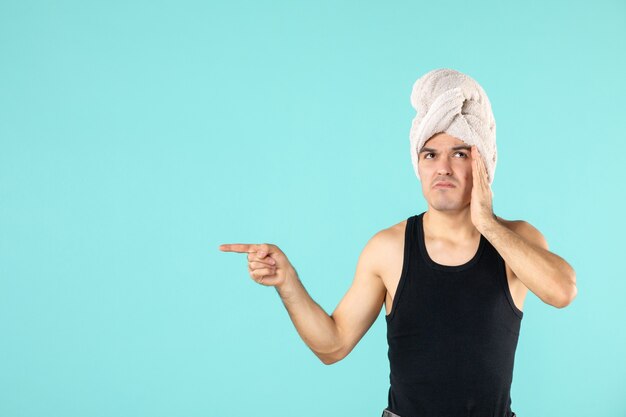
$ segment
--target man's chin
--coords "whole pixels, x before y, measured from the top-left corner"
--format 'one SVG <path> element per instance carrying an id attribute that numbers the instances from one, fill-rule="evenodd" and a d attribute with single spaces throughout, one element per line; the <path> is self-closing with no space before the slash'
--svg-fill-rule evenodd
<path id="1" fill-rule="evenodd" d="M 436 198 L 430 201 L 430 205 L 434 210 L 441 211 L 458 211 L 465 208 L 470 204 L 456 199 L 448 199 Z"/>

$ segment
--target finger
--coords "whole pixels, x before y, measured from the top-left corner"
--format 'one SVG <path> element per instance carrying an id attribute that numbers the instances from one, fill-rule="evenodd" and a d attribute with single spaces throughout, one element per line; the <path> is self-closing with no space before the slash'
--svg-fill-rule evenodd
<path id="1" fill-rule="evenodd" d="M 249 264 L 248 264 L 251 269 L 268 268 L 276 268 L 275 264 L 268 262 L 255 261 L 253 262 L 249 262 Z"/>
<path id="2" fill-rule="evenodd" d="M 475 163 L 473 165 L 473 174 L 476 174 L 478 181 L 483 185 L 487 183 L 487 177 L 486 179 L 487 173 L 486 168 L 483 160 L 478 149 L 475 145 L 472 145 L 472 156 Z"/>
<path id="3" fill-rule="evenodd" d="M 479 165 L 482 172 L 485 180 L 487 179 L 488 173 L 487 171 L 485 162 L 480 153 L 480 152 L 477 151 L 478 157 L 479 155 L 478 161 L 479 159 Z"/>
<path id="4" fill-rule="evenodd" d="M 471 149 L 472 161 L 472 166 L 473 184 L 476 185 L 478 184 L 477 180 L 478 180 L 479 173 L 478 168 L 478 162 L 477 151 L 476 146 L 473 145 Z"/>
<path id="5" fill-rule="evenodd" d="M 484 165 L 482 158 L 482 157 L 477 147 L 476 148 L 476 159 L 478 166 L 482 173 Z"/>
<path id="6" fill-rule="evenodd" d="M 256 251 L 257 250 L 253 250 L 253 246 L 255 246 L 256 245 L 248 244 L 223 244 L 219 246 L 219 249 L 225 252 L 234 252 L 243 253 Z"/>
<path id="7" fill-rule="evenodd" d="M 248 262 L 256 261 L 265 262 L 269 264 L 275 265 L 276 264 L 276 260 L 272 257 L 268 255 L 262 257 L 258 256 L 258 252 L 250 252 L 247 256 Z"/>
<path id="8" fill-rule="evenodd" d="M 269 244 L 257 244 L 256 247 L 256 252 L 254 255 L 254 259 L 269 262 L 273 264 L 277 263 L 271 255 L 272 253 L 276 253 L 276 246 Z M 250 260 L 252 258 L 249 256 Z"/>
<path id="9" fill-rule="evenodd" d="M 271 245 L 267 244 L 257 244 L 259 245 L 255 245 L 257 254 L 257 257 L 262 258 L 263 258 L 268 255 L 269 255 L 271 248 L 272 250 Z"/>
<path id="10" fill-rule="evenodd" d="M 259 278 L 263 278 L 269 276 L 271 276 L 275 274 L 274 270 L 270 268 L 260 268 L 262 269 L 258 269 L 250 270 L 250 275 L 256 280 Z"/>
<path id="11" fill-rule="evenodd" d="M 489 173 L 487 169 L 486 165 L 484 161 L 482 161 L 482 164 L 484 172 L 485 183 L 488 184 L 489 180 Z"/>
<path id="12" fill-rule="evenodd" d="M 488 185 L 488 174 L 485 163 L 482 157 L 480 158 L 479 159 L 479 164 L 481 172 L 481 180 L 485 187 L 489 186 Z"/>
<path id="13" fill-rule="evenodd" d="M 252 262 L 256 261 L 271 265 L 275 265 L 276 264 L 276 260 L 270 256 L 267 256 L 263 258 L 258 258 L 255 253 L 249 253 L 247 256 L 247 260 L 248 262 Z"/>

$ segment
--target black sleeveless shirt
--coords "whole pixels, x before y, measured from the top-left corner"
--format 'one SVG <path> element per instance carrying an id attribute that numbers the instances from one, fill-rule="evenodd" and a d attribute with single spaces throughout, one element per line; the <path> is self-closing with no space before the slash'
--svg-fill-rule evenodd
<path id="1" fill-rule="evenodd" d="M 510 391 L 515 355 L 523 312 L 514 305 L 508 285 L 504 260 L 486 238 L 481 234 L 479 247 L 473 258 L 463 265 L 449 266 L 436 263 L 429 257 L 425 245 L 422 213 L 408 218 L 406 226 L 403 267 L 390 314 L 386 316 L 387 327 L 388 353 L 390 364 L 390 387 L 388 395 L 388 409 L 402 417 L 512 417 Z"/>

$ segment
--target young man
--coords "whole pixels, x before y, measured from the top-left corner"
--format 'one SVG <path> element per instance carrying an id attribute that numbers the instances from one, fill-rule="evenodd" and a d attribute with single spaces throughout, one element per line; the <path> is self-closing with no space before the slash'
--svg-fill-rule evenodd
<path id="1" fill-rule="evenodd" d="M 248 253 L 248 272 L 257 283 L 276 288 L 300 336 L 324 364 L 332 364 L 346 357 L 369 329 L 385 303 L 390 366 L 390 388 L 383 416 L 419 417 L 512 416 L 510 393 L 514 360 L 523 312 L 523 305 L 528 289 L 546 303 L 559 308 L 567 306 L 577 294 L 575 272 L 565 260 L 550 251 L 542 234 L 527 222 L 506 220 L 493 214 L 491 187 L 496 162 L 495 123 L 485 91 L 470 77 L 452 69 L 438 69 L 428 73 L 414 83 L 411 100 L 418 113 L 411 128 L 411 155 L 429 210 L 378 232 L 368 241 L 359 258 L 353 283 L 330 316 L 310 297 L 285 254 L 274 244 L 224 244 L 220 250 Z"/>

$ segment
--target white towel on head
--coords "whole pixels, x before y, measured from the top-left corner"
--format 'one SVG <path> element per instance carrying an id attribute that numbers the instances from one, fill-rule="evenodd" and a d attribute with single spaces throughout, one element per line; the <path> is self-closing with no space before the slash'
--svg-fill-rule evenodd
<path id="1" fill-rule="evenodd" d="M 436 134 L 443 132 L 455 137 L 470 145 L 475 145 L 481 154 L 488 173 L 488 181 L 490 185 L 493 181 L 497 161 L 496 138 L 496 126 L 489 99 L 481 86 L 472 77 L 452 69 L 443 68 L 430 71 L 421 77 L 414 83 L 411 95 L 411 103 L 417 112 L 412 124 L 410 132 L 411 157 L 417 178 L 421 181 L 418 170 L 418 154 L 426 141 Z"/>

